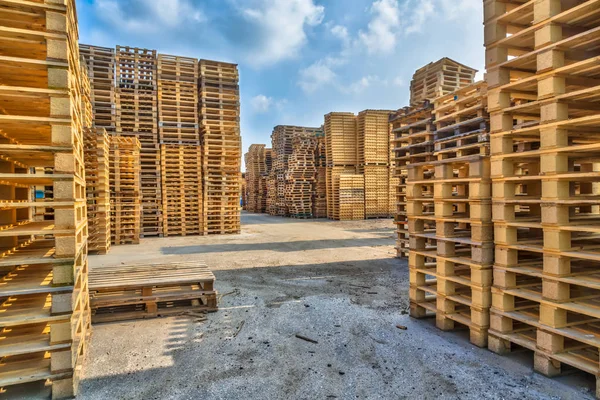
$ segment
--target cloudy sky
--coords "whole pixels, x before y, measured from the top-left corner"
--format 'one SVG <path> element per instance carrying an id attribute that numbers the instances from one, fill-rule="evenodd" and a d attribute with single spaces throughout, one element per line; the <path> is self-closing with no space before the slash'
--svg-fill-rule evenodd
<path id="1" fill-rule="evenodd" d="M 163 53 L 239 63 L 242 113 L 241 124 L 244 152 L 251 143 L 269 143 L 273 126 L 281 124 L 311 126 L 320 126 L 326 113 L 333 111 L 358 111 L 369 108 L 397 109 L 408 104 L 410 78 L 417 68 L 446 56 L 482 71 L 484 63 L 482 15 L 482 0 L 77 0 L 81 43 L 113 47 L 118 44 L 156 49 Z"/>

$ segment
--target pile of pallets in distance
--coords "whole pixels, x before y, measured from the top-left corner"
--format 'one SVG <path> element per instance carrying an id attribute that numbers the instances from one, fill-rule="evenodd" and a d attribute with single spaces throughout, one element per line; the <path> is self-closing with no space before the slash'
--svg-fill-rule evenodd
<path id="1" fill-rule="evenodd" d="M 3 396 L 27 398 L 37 397 L 68 398 L 76 394 L 90 332 L 90 315 L 88 291 L 87 231 L 83 133 L 89 120 L 86 116 L 89 98 L 84 92 L 85 72 L 80 63 L 78 45 L 78 32 L 74 0 L 58 2 L 2 2 L 2 18 L 0 75 L 3 79 L 0 88 L 0 155 L 2 159 L 0 177 L 3 187 L 1 201 L 2 226 L 0 230 L 2 256 L 0 260 L 0 327 L 2 331 L 0 343 L 0 386 Z M 53 208 L 53 220 L 32 221 L 32 208 L 36 206 Z M 53 186 L 52 196 L 37 202 L 32 201 L 31 194 L 35 186 Z"/>
<path id="2" fill-rule="evenodd" d="M 315 188 L 316 172 L 315 159 L 315 155 L 317 148 L 317 138 L 318 130 L 306 129 L 301 133 L 296 133 L 292 140 L 292 153 L 288 160 L 288 167 L 285 173 L 286 183 L 285 191 L 286 205 L 290 217 L 304 219 L 309 218 L 313 218 L 313 200 Z"/>
<path id="3" fill-rule="evenodd" d="M 600 377 L 600 314 L 598 310 L 600 263 L 599 242 L 600 206 L 600 174 L 598 167 L 600 160 L 600 97 L 598 49 L 600 42 L 600 2 L 596 0 L 569 2 L 557 0 L 519 1 L 490 0 L 485 3 L 484 17 L 489 110 L 491 121 L 491 145 L 495 255 L 489 348 L 498 353 L 508 352 L 517 345 L 534 351 L 534 369 L 549 376 L 559 374 L 563 363 Z M 600 384 L 595 391 L 600 395 Z"/>
<path id="4" fill-rule="evenodd" d="M 200 143 L 198 117 L 198 63 L 196 59 L 158 54 L 158 120 L 160 139 L 161 161 L 161 174 L 163 229 L 164 236 L 204 235 L 203 217 L 202 178 L 202 150 Z"/>
<path id="5" fill-rule="evenodd" d="M 93 269 L 90 273 L 90 297 L 92 312 L 92 319 L 94 323 L 136 319 L 152 318 L 162 316 L 217 311 L 217 293 L 214 287 L 215 276 L 205 265 L 197 263 L 169 263 L 164 264 L 123 265 Z"/>
<path id="6" fill-rule="evenodd" d="M 139 140 L 134 137 L 128 137 L 112 136 L 110 140 L 110 200 L 111 222 L 111 243 L 119 245 L 124 244 L 139 244 L 141 226 L 140 219 L 141 198 L 140 171 L 140 156 L 141 146 Z"/>
<path id="7" fill-rule="evenodd" d="M 488 119 L 485 109 L 487 100 L 485 83 L 481 82 L 436 99 L 432 110 L 435 116 L 435 126 L 430 119 L 421 120 L 420 128 L 428 127 L 423 138 L 434 152 L 418 153 L 425 158 L 418 161 L 414 159 L 406 166 L 408 173 L 406 184 L 406 213 L 408 221 L 411 316 L 419 318 L 434 314 L 438 328 L 451 331 L 458 324 L 469 328 L 471 342 L 481 347 L 486 346 L 491 300 L 493 249 L 493 228 L 491 220 L 491 194 Z"/>
<path id="8" fill-rule="evenodd" d="M 247 191 L 246 202 L 246 210 L 253 213 L 267 213 L 267 186 L 266 181 L 272 165 L 272 150 L 261 144 L 253 144 L 249 147 L 249 151 L 245 155 Z"/>
<path id="9" fill-rule="evenodd" d="M 207 60 L 200 60 L 199 65 L 200 78 L 199 91 L 199 110 L 201 117 L 201 140 L 203 147 L 203 182 L 204 191 L 205 233 L 212 234 L 227 234 L 240 232 L 241 157 L 240 111 L 239 88 L 239 77 L 237 65 Z"/>

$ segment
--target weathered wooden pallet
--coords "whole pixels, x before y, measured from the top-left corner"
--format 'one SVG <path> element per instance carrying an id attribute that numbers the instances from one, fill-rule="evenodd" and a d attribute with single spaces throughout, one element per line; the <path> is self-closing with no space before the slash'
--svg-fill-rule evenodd
<path id="1" fill-rule="evenodd" d="M 90 301 L 92 309 L 92 322 L 103 322 L 147 318 L 199 311 L 217 311 L 217 293 L 214 288 L 215 277 L 205 264 L 198 263 L 171 263 L 165 264 L 136 265 L 107 267 L 90 271 Z"/>

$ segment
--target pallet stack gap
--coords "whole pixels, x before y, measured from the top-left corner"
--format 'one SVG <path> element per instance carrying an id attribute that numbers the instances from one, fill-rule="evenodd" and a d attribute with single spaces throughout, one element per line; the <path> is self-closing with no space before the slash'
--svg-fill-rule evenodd
<path id="1" fill-rule="evenodd" d="M 141 164 L 140 159 L 141 145 L 138 139 L 134 137 L 128 137 L 112 136 L 110 140 L 110 197 L 111 219 L 111 244 L 139 244 L 141 229 L 141 191 L 140 178 Z"/>
<path id="2" fill-rule="evenodd" d="M 418 318 L 435 315 L 438 328 L 451 331 L 457 325 L 469 328 L 471 343 L 481 347 L 487 346 L 491 297 L 493 253 L 493 227 L 491 219 L 491 193 L 488 116 L 486 111 L 487 95 L 484 81 L 464 88 L 434 100 L 435 129 L 433 158 L 428 161 L 412 162 L 407 166 L 408 174 L 406 194 L 409 238 L 409 260 L 411 316 Z"/>
<path id="3" fill-rule="evenodd" d="M 600 293 L 596 278 L 600 272 L 598 228 L 600 221 L 600 136 L 599 87 L 600 67 L 598 61 L 600 6 L 599 1 L 565 1 L 555 0 L 519 1 L 489 0 L 484 3 L 484 18 L 489 111 L 491 116 L 491 142 L 493 193 L 493 214 L 496 243 L 489 348 L 498 353 L 505 353 L 518 346 L 534 351 L 534 369 L 548 376 L 559 375 L 564 364 L 594 375 L 597 383 L 596 394 L 600 396 L 599 317 L 597 303 Z"/>
<path id="4" fill-rule="evenodd" d="M 242 155 L 241 145 L 240 120 L 239 75 L 237 65 L 228 63 L 206 60 L 199 60 L 200 83 L 198 88 L 199 92 L 199 112 L 201 116 L 201 141 L 203 148 L 203 173 L 205 229 L 205 233 L 212 234 L 234 234 L 240 232 L 241 161 Z"/>
<path id="5" fill-rule="evenodd" d="M 409 247 L 409 227 L 407 211 L 407 194 L 408 166 L 412 164 L 417 164 L 436 160 L 433 154 L 433 144 L 435 127 L 434 123 L 433 106 L 428 101 L 417 107 L 406 107 L 399 110 L 390 117 L 394 139 L 394 145 L 396 176 L 398 180 L 396 195 L 396 204 L 397 210 L 395 222 L 397 226 L 397 252 L 399 257 L 408 257 Z"/>
<path id="6" fill-rule="evenodd" d="M 77 21 L 74 0 L 58 2 L 23 2 L 4 1 L 0 10 L 2 59 L 0 63 L 0 151 L 0 179 L 2 183 L 0 245 L 2 253 L 0 260 L 0 325 L 2 339 L 0 343 L 0 385 L 3 396 L 29 398 L 36 397 L 69 398 L 76 395 L 90 333 L 90 313 L 88 293 L 87 229 L 83 135 L 86 113 L 83 71 L 79 58 Z M 32 208 L 38 206 L 53 209 L 53 219 L 33 221 Z M 52 186 L 52 194 L 39 202 L 33 202 L 32 194 L 36 186 Z"/>
<path id="7" fill-rule="evenodd" d="M 200 145 L 198 106 L 198 63 L 197 59 L 159 54 L 157 67 L 158 97 L 158 120 L 161 156 L 161 175 L 163 232 L 164 236 L 184 236 L 204 234 L 202 175 L 202 149 Z"/>
<path id="8" fill-rule="evenodd" d="M 141 219 L 141 237 L 163 236 L 163 223 L 160 166 L 160 152 L 158 134 L 157 111 L 157 51 L 126 46 L 116 46 L 116 134 L 120 136 L 137 138 L 141 144 L 141 176 L 140 180 L 142 200 Z"/>

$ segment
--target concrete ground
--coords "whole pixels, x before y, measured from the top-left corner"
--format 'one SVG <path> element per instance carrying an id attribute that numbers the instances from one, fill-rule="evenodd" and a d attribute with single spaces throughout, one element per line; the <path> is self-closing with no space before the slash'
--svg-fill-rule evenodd
<path id="1" fill-rule="evenodd" d="M 394 257 L 394 227 L 390 219 L 349 222 L 295 220 L 254 214 L 243 214 L 242 234 L 230 236 L 146 239 L 139 245 L 113 247 L 107 256 L 90 256 L 90 268 L 123 263 L 202 260 L 215 272 L 217 288 L 222 295 L 219 312 L 209 314 L 205 323 L 185 316 L 95 325 L 80 390 L 79 399 L 388 399 L 410 398 L 443 399 L 593 399 L 594 378 L 580 372 L 553 379 L 546 378 L 532 371 L 532 354 L 518 353 L 502 357 L 469 344 L 467 332 L 446 333 L 438 330 L 432 320 L 413 320 L 408 315 L 408 272 L 406 263 Z M 318 341 L 313 343 L 296 338 L 296 333 Z M 407 326 L 407 331 L 396 328 L 397 324 Z"/>

